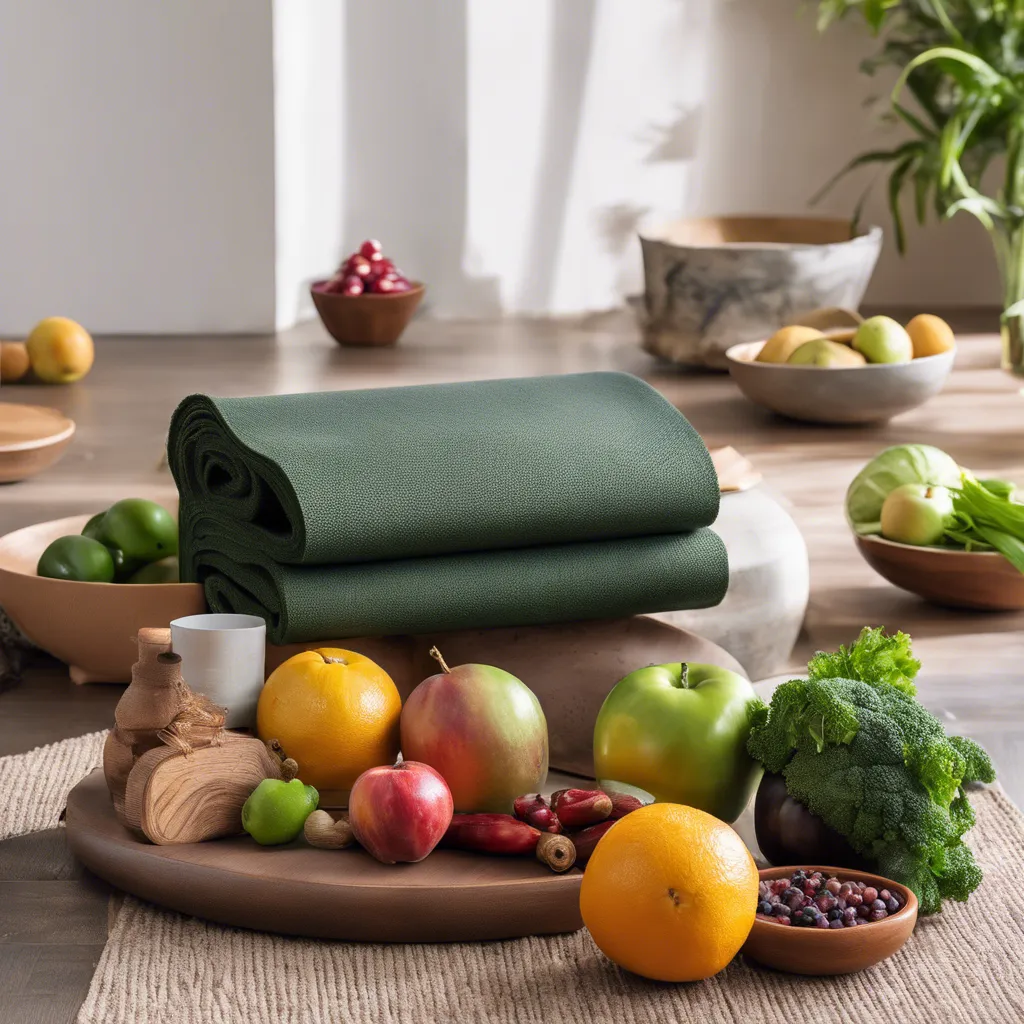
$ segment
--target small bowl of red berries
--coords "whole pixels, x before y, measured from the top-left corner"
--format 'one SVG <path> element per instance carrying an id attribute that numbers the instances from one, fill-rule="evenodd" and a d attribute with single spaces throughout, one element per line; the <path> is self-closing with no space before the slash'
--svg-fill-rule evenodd
<path id="1" fill-rule="evenodd" d="M 761 870 L 755 922 L 742 951 L 745 956 L 765 966 L 793 973 L 812 975 L 834 975 L 860 971 L 877 963 L 899 950 L 914 931 L 918 912 L 918 900 L 909 888 L 891 880 L 857 870 L 832 867 L 778 867 Z"/>
<path id="2" fill-rule="evenodd" d="M 363 242 L 359 249 L 343 260 L 334 276 L 329 279 L 314 282 L 311 286 L 312 299 L 326 329 L 335 340 L 343 345 L 372 346 L 392 345 L 397 342 L 422 299 L 425 289 L 422 283 L 409 280 L 395 264 L 383 254 L 379 241 L 371 239 Z"/>

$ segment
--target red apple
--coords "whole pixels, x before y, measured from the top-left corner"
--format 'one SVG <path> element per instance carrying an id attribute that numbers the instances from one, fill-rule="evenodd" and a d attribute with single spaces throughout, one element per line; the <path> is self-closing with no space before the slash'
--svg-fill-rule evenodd
<path id="1" fill-rule="evenodd" d="M 451 823 L 453 812 L 452 795 L 443 777 L 429 765 L 413 761 L 401 761 L 395 764 L 367 769 L 356 779 L 349 796 L 349 821 L 356 839 L 373 857 L 385 864 L 412 863 L 423 860 L 440 841 Z"/>
<path id="2" fill-rule="evenodd" d="M 537 697 L 523 682 L 498 667 L 470 664 L 449 668 L 435 647 L 431 652 L 444 671 L 421 682 L 403 704 L 401 716 L 401 747 L 403 755 L 437 769 L 450 787 L 456 809 L 461 812 L 512 812 L 515 796 L 541 791 L 548 772 L 548 737 L 546 720 Z"/>

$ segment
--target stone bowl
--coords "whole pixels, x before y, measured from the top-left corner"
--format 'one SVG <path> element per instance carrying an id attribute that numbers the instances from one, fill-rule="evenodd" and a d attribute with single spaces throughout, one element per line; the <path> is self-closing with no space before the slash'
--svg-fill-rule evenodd
<path id="1" fill-rule="evenodd" d="M 953 366 L 955 350 L 898 364 L 867 364 L 862 366 L 826 368 L 755 362 L 765 341 L 733 345 L 726 353 L 729 372 L 747 398 L 775 412 L 796 420 L 828 424 L 863 424 L 884 422 L 923 403 L 941 390 Z"/>
<path id="2" fill-rule="evenodd" d="M 850 220 L 834 218 L 736 216 L 680 220 L 640 236 L 644 262 L 645 292 L 641 317 L 644 349 L 659 357 L 683 365 L 727 369 L 726 351 L 731 345 L 766 338 L 782 327 L 798 321 L 802 313 L 827 307 L 858 309 L 882 248 L 882 229 L 875 227 L 854 235 Z"/>
<path id="3" fill-rule="evenodd" d="M 976 552 L 901 544 L 876 536 L 855 536 L 858 550 L 871 567 L 890 583 L 940 606 L 994 611 L 1024 609 L 1024 575 L 999 552 Z"/>
<path id="4" fill-rule="evenodd" d="M 765 966 L 790 973 L 819 976 L 854 973 L 872 966 L 891 956 L 901 948 L 914 931 L 918 915 L 918 899 L 908 887 L 868 872 L 838 867 L 802 866 L 806 871 L 818 870 L 845 880 L 864 882 L 876 888 L 898 892 L 907 901 L 903 908 L 882 920 L 855 927 L 832 930 L 804 927 L 788 927 L 757 919 L 741 951 L 743 955 Z M 800 866 L 766 868 L 758 873 L 762 882 L 792 875 Z"/>

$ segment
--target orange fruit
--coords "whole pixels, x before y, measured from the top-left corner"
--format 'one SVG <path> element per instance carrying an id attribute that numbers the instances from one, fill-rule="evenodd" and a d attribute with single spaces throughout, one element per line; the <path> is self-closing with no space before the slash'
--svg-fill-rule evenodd
<path id="1" fill-rule="evenodd" d="M 84 377 L 91 368 L 94 358 L 94 346 L 92 337 L 79 323 L 64 317 L 49 317 L 36 324 L 26 341 L 26 345 L 33 371 L 40 380 L 49 383 L 71 383 Z"/>
<path id="2" fill-rule="evenodd" d="M 23 378 L 28 372 L 30 368 L 30 363 L 26 345 L 20 342 L 6 342 L 0 342 L 0 383 L 13 383 Z"/>
<path id="3" fill-rule="evenodd" d="M 950 326 L 943 320 L 937 316 L 929 314 L 921 314 L 912 319 L 905 329 L 910 336 L 913 348 L 913 358 L 919 358 L 943 353 L 955 349 L 955 336 Z"/>
<path id="4" fill-rule="evenodd" d="M 401 698 L 392 678 L 379 665 L 363 655 L 343 649 L 323 648 L 299 653 L 281 664 L 268 678 L 260 694 L 257 710 L 257 733 L 263 741 L 278 740 L 286 756 L 298 762 L 300 780 L 319 789 L 348 791 L 362 771 L 396 761 L 399 750 Z"/>
<path id="5" fill-rule="evenodd" d="M 703 980 L 721 971 L 740 950 L 753 926 L 757 904 L 759 877 L 754 860 L 737 833 L 725 823 L 702 810 L 678 804 L 658 803 L 639 808 L 621 819 L 601 839 L 586 866 L 579 899 L 583 920 L 601 951 L 621 967 L 653 980 L 676 982 Z"/>

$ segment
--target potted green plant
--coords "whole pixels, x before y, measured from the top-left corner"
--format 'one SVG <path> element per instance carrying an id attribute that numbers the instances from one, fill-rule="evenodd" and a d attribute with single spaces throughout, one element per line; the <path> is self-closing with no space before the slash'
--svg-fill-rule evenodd
<path id="1" fill-rule="evenodd" d="M 817 0 L 820 30 L 847 16 L 860 16 L 880 42 L 879 50 L 861 66 L 868 75 L 887 68 L 897 71 L 886 116 L 909 129 L 909 138 L 890 149 L 868 151 L 853 159 L 827 187 L 854 169 L 878 163 L 889 167 L 888 195 L 897 245 L 904 252 L 905 238 L 900 200 L 911 193 L 916 217 L 923 225 L 931 208 L 942 219 L 965 211 L 980 220 L 992 240 L 1003 284 L 1003 366 L 1024 374 L 1024 0 Z"/>

